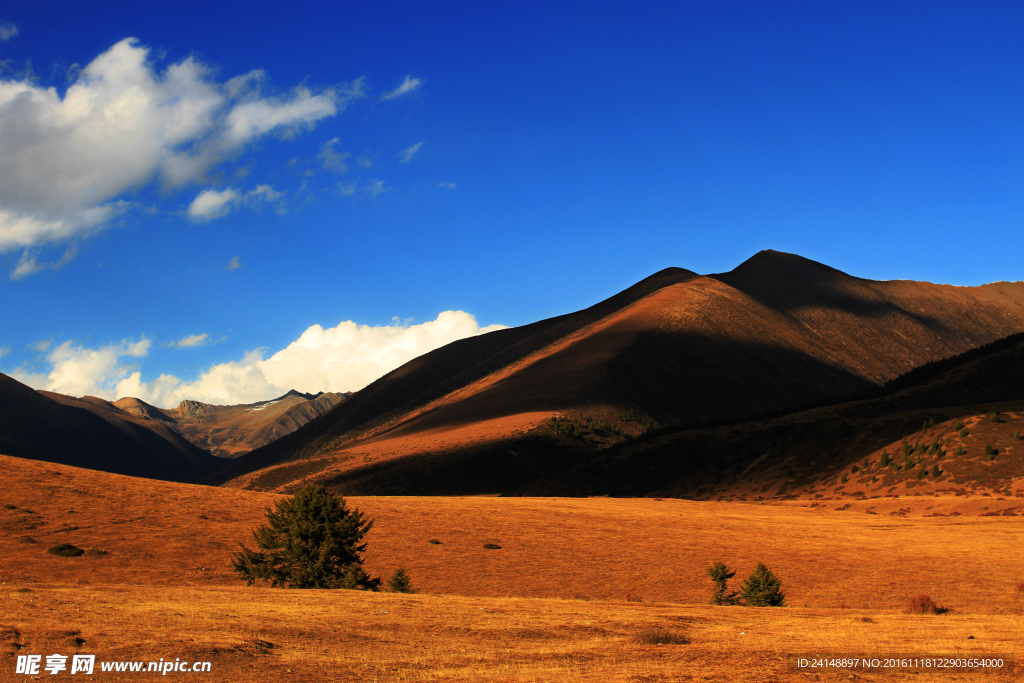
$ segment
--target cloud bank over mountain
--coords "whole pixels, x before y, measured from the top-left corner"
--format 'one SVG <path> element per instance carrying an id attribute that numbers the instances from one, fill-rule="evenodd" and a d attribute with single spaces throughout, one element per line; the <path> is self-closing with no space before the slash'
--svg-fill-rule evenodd
<path id="1" fill-rule="evenodd" d="M 125 340 L 97 348 L 88 348 L 66 341 L 47 353 L 45 359 L 49 371 L 35 372 L 19 369 L 8 373 L 32 387 L 75 396 L 92 395 L 111 400 L 131 396 L 161 407 L 172 407 L 185 398 L 216 404 L 250 403 L 274 397 L 293 389 L 305 392 L 328 391 L 355 391 L 418 356 L 457 340 L 506 328 L 502 325 L 480 326 L 473 315 L 462 311 L 444 311 L 435 320 L 415 325 L 404 325 L 396 319 L 392 325 L 372 326 L 345 321 L 332 328 L 313 325 L 288 346 L 265 358 L 266 348 L 249 351 L 239 360 L 213 365 L 195 380 L 187 381 L 166 373 L 148 382 L 143 381 L 139 359 L 146 357 L 153 342 L 144 336 L 140 341 Z M 185 338 L 184 342 L 208 336 L 204 333 Z"/>

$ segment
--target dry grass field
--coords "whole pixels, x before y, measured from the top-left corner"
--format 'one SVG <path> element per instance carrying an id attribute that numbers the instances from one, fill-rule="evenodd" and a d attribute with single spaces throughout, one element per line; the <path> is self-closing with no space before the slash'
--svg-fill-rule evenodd
<path id="1" fill-rule="evenodd" d="M 244 586 L 229 570 L 231 550 L 263 519 L 263 508 L 278 498 L 272 494 L 151 481 L 0 456 L 0 635 L 5 657 L 0 680 L 14 680 L 14 654 L 91 653 L 102 659 L 187 659 L 213 662 L 212 673 L 170 673 L 165 677 L 225 681 L 735 681 L 848 680 L 846 672 L 816 676 L 787 670 L 786 654 L 801 652 L 868 653 L 1014 653 L 1024 646 L 1024 595 L 1016 588 L 1024 579 L 1024 517 L 982 516 L 988 507 L 1018 503 L 971 496 L 857 501 L 842 511 L 807 500 L 770 504 L 641 499 L 459 498 L 359 498 L 348 501 L 377 520 L 368 537 L 367 570 L 385 576 L 402 564 L 421 593 L 413 595 L 343 591 L 297 591 Z M 761 560 L 782 578 L 788 608 L 711 607 L 704 566 L 719 559 L 738 570 L 735 585 Z M 1021 674 L 867 674 L 865 680 L 1021 680 Z M 905 600 L 922 592 L 951 609 L 948 614 L 920 616 L 903 613 Z M 58 542 L 109 553 L 66 558 L 46 554 Z M 645 645 L 639 636 L 658 630 L 685 637 L 687 644 Z M 93 680 L 147 680 L 147 674 L 99 674 Z"/>

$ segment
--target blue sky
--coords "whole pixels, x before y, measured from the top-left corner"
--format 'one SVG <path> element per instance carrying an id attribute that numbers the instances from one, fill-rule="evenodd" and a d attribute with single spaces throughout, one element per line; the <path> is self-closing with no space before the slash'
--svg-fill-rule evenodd
<path id="1" fill-rule="evenodd" d="M 862 277 L 971 285 L 1022 278 L 1024 237 L 1024 5 L 1018 2 L 769 2 L 317 3 L 177 3 L 170 10 L 145 3 L 44 3 L 7 0 L 0 10 L 0 370 L 40 388 L 115 398 L 124 390 L 166 406 L 187 395 L 217 403 L 268 398 L 282 388 L 352 390 L 419 352 L 495 325 L 519 325 L 586 307 L 667 266 L 724 272 L 765 247 L 794 252 Z"/>

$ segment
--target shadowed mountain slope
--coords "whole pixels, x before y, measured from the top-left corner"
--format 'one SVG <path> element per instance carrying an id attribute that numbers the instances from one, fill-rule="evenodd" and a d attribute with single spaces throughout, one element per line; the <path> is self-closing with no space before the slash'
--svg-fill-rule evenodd
<path id="1" fill-rule="evenodd" d="M 968 288 L 899 281 L 877 282 L 856 278 L 798 256 L 763 251 L 729 273 L 703 277 L 681 269 L 668 269 L 585 311 L 457 342 L 420 357 L 372 384 L 324 418 L 242 458 L 217 475 L 218 482 L 279 463 L 332 453 L 338 456 L 295 471 L 295 476 L 336 476 L 365 465 L 345 455 L 357 449 L 375 467 L 385 467 L 379 460 L 415 454 L 420 459 L 480 444 L 484 425 L 494 425 L 485 440 L 500 442 L 554 414 L 587 412 L 605 417 L 628 409 L 662 424 L 730 420 L 853 395 L 920 366 L 1024 329 L 1024 283 L 1004 283 Z M 276 477 L 274 485 L 282 485 L 288 477 Z"/>
<path id="2" fill-rule="evenodd" d="M 205 477 L 223 465 L 223 461 L 198 448 L 160 422 L 135 416 L 102 399 L 91 397 L 78 399 L 49 392 L 38 392 L 5 375 L 0 374 L 0 453 L 8 455 L 130 475 L 171 481 L 192 482 Z"/>

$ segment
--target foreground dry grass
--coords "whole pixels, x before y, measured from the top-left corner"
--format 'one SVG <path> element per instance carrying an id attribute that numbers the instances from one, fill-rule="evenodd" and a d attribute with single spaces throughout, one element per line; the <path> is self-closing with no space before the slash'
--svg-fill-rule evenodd
<path id="1" fill-rule="evenodd" d="M 340 591 L 291 591 L 241 586 L 229 569 L 230 552 L 263 518 L 263 509 L 276 495 L 155 482 L 0 456 L 0 645 L 5 653 L 93 653 L 105 658 L 181 658 L 214 661 L 214 675 L 168 674 L 223 681 L 328 680 L 381 681 L 526 681 L 815 680 L 787 670 L 785 654 L 802 651 L 898 653 L 1012 653 L 1024 646 L 1024 597 L 1014 589 L 1024 578 L 1024 518 L 978 516 L 1016 501 L 981 498 L 870 500 L 840 511 L 804 503 L 773 505 L 635 499 L 362 498 L 351 501 L 376 519 L 366 563 L 371 573 L 386 574 L 403 564 L 423 593 L 411 596 Z M 705 605 L 711 589 L 702 569 L 719 558 L 745 574 L 761 560 L 782 576 L 791 607 L 784 609 L 714 608 Z M 941 616 L 910 616 L 900 610 L 905 599 L 922 591 L 955 611 Z M 641 645 L 635 634 L 654 627 L 687 634 L 690 645 Z M 61 542 L 108 551 L 106 556 L 58 558 L 45 549 Z M 0 680 L 10 680 L 14 659 L 0 665 Z M 885 680 L 929 680 L 927 675 L 903 674 Z M 957 517 L 923 517 L 939 511 L 962 513 Z M 643 596 L 643 603 L 625 601 L 626 593 Z M 143 674 L 122 674 L 123 680 L 146 680 Z M 984 680 L 1022 680 L 1010 677 L 986 675 Z"/>
<path id="2" fill-rule="evenodd" d="M 199 589 L 119 586 L 39 587 L 18 593 L 7 585 L 2 590 L 5 638 L 20 637 L 27 653 L 97 652 L 105 659 L 148 660 L 160 658 L 213 661 L 212 674 L 169 674 L 170 678 L 235 681 L 309 680 L 314 681 L 669 681 L 683 680 L 756 681 L 815 680 L 812 676 L 787 671 L 786 653 L 817 651 L 876 653 L 904 652 L 1001 653 L 1017 651 L 1024 644 L 1018 616 L 956 614 L 920 618 L 888 611 L 728 608 L 660 604 L 357 593 L 348 591 L 293 591 L 216 586 Z M 656 627 L 687 635 L 689 645 L 641 645 L 635 634 Z M 885 680 L 925 680 L 924 676 L 906 673 Z M 985 675 L 985 680 L 1020 680 L 1008 675 Z M 122 674 L 122 680 L 144 680 L 146 676 Z M 831 674 L 824 680 L 845 680 L 847 675 Z M 951 675 L 933 680 L 957 680 Z"/>

